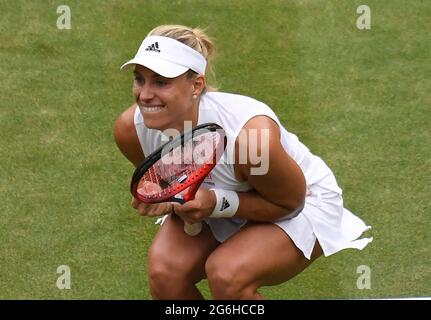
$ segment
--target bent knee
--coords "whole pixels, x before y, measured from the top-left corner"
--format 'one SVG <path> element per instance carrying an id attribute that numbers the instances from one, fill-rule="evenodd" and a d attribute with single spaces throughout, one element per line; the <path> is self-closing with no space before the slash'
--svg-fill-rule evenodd
<path id="1" fill-rule="evenodd" d="M 242 267 L 240 264 L 233 260 L 227 261 L 228 260 L 210 256 L 206 263 L 205 267 L 208 283 L 214 299 L 246 299 L 255 293 L 258 287 L 257 281 L 254 280 L 251 273 L 247 269 Z"/>
<path id="2" fill-rule="evenodd" d="M 153 283 L 165 283 L 177 280 L 187 280 L 197 282 L 203 277 L 203 268 L 198 266 L 198 264 L 187 257 L 187 255 L 183 255 L 179 253 L 175 254 L 168 252 L 161 246 L 153 246 L 149 248 L 148 257 L 148 272 L 150 279 Z"/>

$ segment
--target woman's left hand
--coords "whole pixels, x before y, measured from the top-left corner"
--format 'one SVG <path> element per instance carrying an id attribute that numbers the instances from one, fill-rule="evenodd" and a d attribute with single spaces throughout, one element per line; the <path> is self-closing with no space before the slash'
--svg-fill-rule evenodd
<path id="1" fill-rule="evenodd" d="M 212 213 L 216 204 L 216 197 L 214 192 L 206 189 L 200 188 L 196 193 L 194 199 L 182 204 L 172 202 L 173 206 L 174 212 L 179 216 L 186 222 L 191 224 L 195 223 L 200 222 L 207 217 Z"/>

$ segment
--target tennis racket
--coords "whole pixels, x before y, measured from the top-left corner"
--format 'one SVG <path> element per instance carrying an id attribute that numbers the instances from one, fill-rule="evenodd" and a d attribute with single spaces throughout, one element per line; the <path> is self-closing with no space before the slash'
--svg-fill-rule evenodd
<path id="1" fill-rule="evenodd" d="M 198 189 L 201 184 L 217 163 L 224 151 L 226 146 L 226 136 L 224 131 L 219 125 L 212 123 L 208 123 L 197 126 L 193 129 L 178 136 L 163 145 L 146 158 L 136 169 L 133 175 L 131 183 L 131 192 L 133 196 L 144 203 L 150 204 L 164 202 L 176 202 L 182 204 L 188 201 L 193 200 Z M 191 224 L 185 223 L 184 229 L 186 233 L 192 236 L 196 235 L 201 232 L 202 227 L 202 223 Z"/>

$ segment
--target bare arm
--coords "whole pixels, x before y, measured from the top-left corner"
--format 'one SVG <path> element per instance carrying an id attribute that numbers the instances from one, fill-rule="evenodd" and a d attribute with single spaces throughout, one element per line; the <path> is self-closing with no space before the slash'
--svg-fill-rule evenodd
<path id="1" fill-rule="evenodd" d="M 136 131 L 134 123 L 134 113 L 137 106 L 134 104 L 122 113 L 117 119 L 114 126 L 114 136 L 117 146 L 122 153 L 135 167 L 139 165 L 144 159 L 144 154 L 139 141 Z"/>
<path id="2" fill-rule="evenodd" d="M 262 155 L 263 150 L 260 146 L 267 143 L 268 158 L 261 161 L 267 161 L 268 167 L 267 173 L 263 175 L 257 175 L 252 173 L 252 168 L 258 167 L 263 164 L 252 165 L 253 160 L 248 157 L 246 164 L 240 164 L 238 157 L 241 147 L 239 138 L 236 142 L 236 152 L 237 158 L 234 166 L 236 175 L 240 180 L 247 180 L 254 189 L 254 191 L 239 193 L 240 203 L 238 210 L 235 216 L 257 221 L 272 221 L 287 215 L 302 207 L 305 199 L 306 187 L 305 179 L 301 169 L 291 157 L 286 152 L 280 142 L 280 131 L 278 125 L 271 119 L 265 116 L 257 116 L 250 120 L 244 127 L 245 132 L 257 129 L 257 151 Z M 268 136 L 268 140 L 262 132 L 261 129 L 267 130 Z"/>
<path id="3" fill-rule="evenodd" d="M 122 113 L 115 122 L 114 129 L 114 138 L 119 149 L 126 158 L 137 167 L 145 158 L 144 154 L 137 135 L 134 123 L 134 116 L 136 105 L 134 104 Z M 142 216 L 160 216 L 171 212 L 171 203 L 151 204 L 146 204 L 141 202 L 132 196 L 132 207 L 136 209 Z"/>

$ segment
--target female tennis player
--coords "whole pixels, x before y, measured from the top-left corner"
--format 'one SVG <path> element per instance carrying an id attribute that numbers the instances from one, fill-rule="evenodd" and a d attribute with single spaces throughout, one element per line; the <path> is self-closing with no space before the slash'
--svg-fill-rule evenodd
<path id="1" fill-rule="evenodd" d="M 161 226 L 149 250 L 148 261 L 151 295 L 156 299 L 203 299 L 195 284 L 206 277 L 214 299 L 263 299 L 258 288 L 283 283 L 301 272 L 321 255 L 328 256 L 347 248 L 363 249 L 373 238 L 359 238 L 369 227 L 358 217 L 343 207 L 342 193 L 331 171 L 322 159 L 316 156 L 293 134 L 286 130 L 270 107 L 250 97 L 214 91 L 207 85 L 205 76 L 210 68 L 208 63 L 214 51 L 213 43 L 202 30 L 176 25 L 164 25 L 153 29 L 143 41 L 135 57 L 121 67 L 132 68 L 135 76 L 133 85 L 134 103 L 120 115 L 115 124 L 114 135 L 118 148 L 136 167 L 150 154 L 164 143 L 168 132 L 184 132 L 186 128 L 206 123 L 217 123 L 227 132 L 227 146 L 223 157 L 200 187 L 194 199 L 184 204 L 173 203 L 145 204 L 134 198 L 131 205 L 143 216 L 163 216 Z M 204 222 L 202 230 L 196 237 L 184 233 L 184 222 L 191 223 Z"/>

